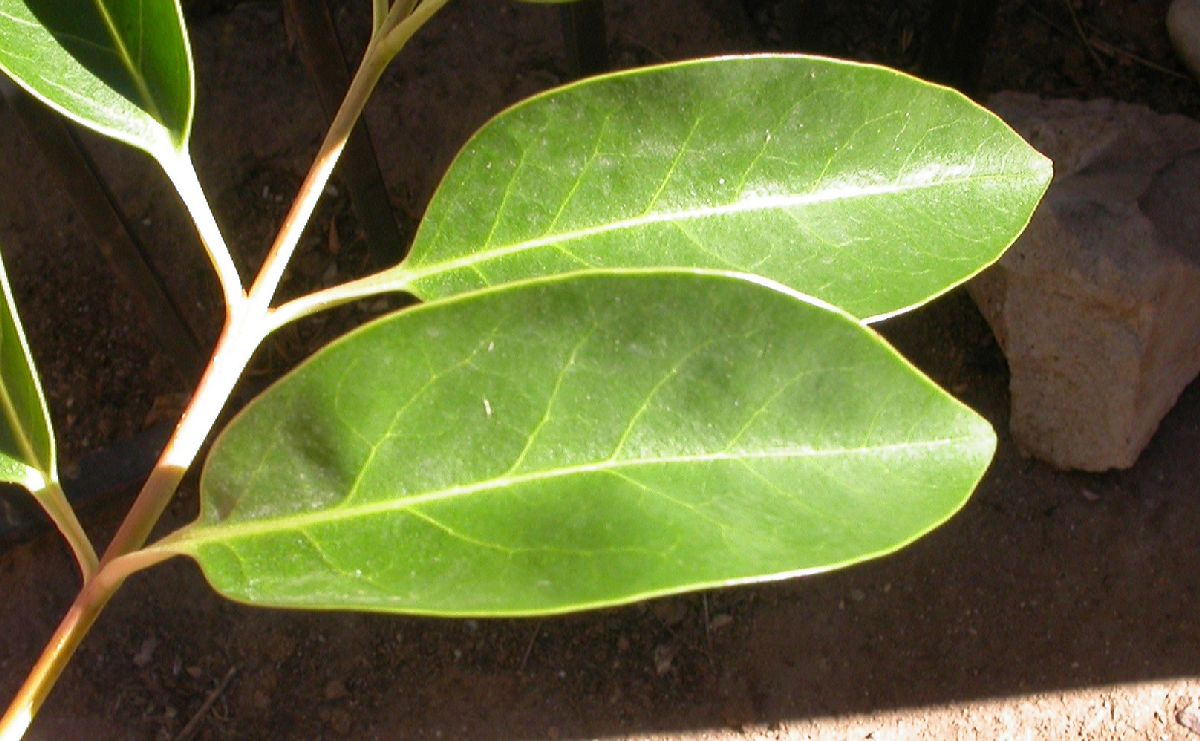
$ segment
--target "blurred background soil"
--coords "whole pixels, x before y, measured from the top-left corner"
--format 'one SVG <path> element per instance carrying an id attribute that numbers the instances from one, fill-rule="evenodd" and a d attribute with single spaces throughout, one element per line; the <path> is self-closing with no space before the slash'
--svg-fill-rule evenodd
<path id="1" fill-rule="evenodd" d="M 916 364 L 993 422 L 1002 436 L 996 462 L 969 506 L 947 525 L 898 555 L 842 572 L 794 581 L 689 596 L 551 620 L 456 621 L 260 610 L 227 603 L 210 592 L 193 565 L 173 562 L 132 579 L 104 613 L 33 727 L 35 738 L 175 738 L 210 699 L 192 734 L 196 738 L 470 738 L 692 735 L 696 737 L 972 737 L 1200 738 L 1179 721 L 1200 704 L 1200 567 L 1200 386 L 1192 384 L 1133 470 L 1102 475 L 1059 473 L 1021 456 L 1007 437 L 1007 373 L 1003 357 L 970 300 L 959 291 L 882 329 Z M 46 389 L 65 465 L 178 413 L 189 387 L 151 340 L 134 302 L 114 278 L 13 114 L 0 109 L 0 243 Z M 323 134 L 322 117 L 276 2 L 198 2 L 188 5 L 199 89 L 193 151 L 204 184 L 245 273 L 258 264 Z M 490 0 L 456 0 L 394 63 L 366 114 L 392 201 L 408 235 L 454 154 L 471 132 L 508 103 L 569 79 L 557 8 Z M 1163 27 L 1166 0 L 1003 0 L 983 71 L 980 94 L 1011 88 L 1060 97 L 1111 97 L 1200 118 L 1200 88 L 1175 62 Z M 929 2 L 859 0 L 831 3 L 821 28 L 796 28 L 793 0 L 608 0 L 609 55 L 621 67 L 721 53 L 805 48 L 912 69 L 929 39 L 924 24 Z M 153 164 L 133 152 L 89 136 L 87 145 L 202 338 L 211 343 L 219 327 L 218 295 L 185 214 Z M 12 695 L 75 593 L 74 567 L 55 536 L 46 534 L 0 553 L 0 696 Z M 327 285 L 364 273 L 368 256 L 342 187 L 335 182 L 310 226 L 285 292 Z M 308 321 L 274 339 L 257 357 L 240 399 L 346 328 L 395 304 L 378 300 Z M 344 45 L 355 56 L 366 42 L 369 2 L 332 2 Z M 84 524 L 102 543 L 113 532 L 129 495 L 87 511 Z M 195 484 L 189 478 L 165 519 L 164 530 L 195 516 Z"/>

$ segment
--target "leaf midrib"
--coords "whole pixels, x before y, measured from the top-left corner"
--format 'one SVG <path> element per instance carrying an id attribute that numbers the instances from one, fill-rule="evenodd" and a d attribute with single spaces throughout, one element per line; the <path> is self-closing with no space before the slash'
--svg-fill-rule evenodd
<path id="1" fill-rule="evenodd" d="M 218 542 L 288 531 L 375 515 L 406 510 L 426 504 L 534 482 L 590 473 L 598 473 L 660 465 L 684 465 L 702 463 L 737 462 L 799 458 L 805 459 L 929 450 L 978 442 L 976 436 L 964 435 L 911 442 L 870 445 L 852 448 L 783 448 L 757 452 L 723 452 L 625 460 L 605 460 L 494 478 L 468 485 L 451 487 L 398 498 L 350 506 L 339 504 L 323 510 L 232 524 L 206 524 L 199 520 L 163 540 L 160 545 L 182 553 L 209 542 Z"/>
<path id="2" fill-rule="evenodd" d="M 156 121 L 165 122 L 164 118 L 142 74 L 140 65 L 134 65 L 132 58 L 103 0 L 93 0 L 93 3 L 102 17 L 108 32 L 113 41 L 118 58 L 128 71 L 147 111 Z"/>
<path id="3" fill-rule="evenodd" d="M 606 222 L 595 226 L 550 234 L 493 249 L 477 251 L 454 259 L 431 262 L 423 266 L 410 267 L 402 264 L 393 270 L 405 274 L 408 283 L 461 269 L 470 269 L 487 262 L 543 247 L 551 247 L 612 232 L 626 231 L 661 223 L 685 222 L 730 215 L 810 206 L 836 201 L 851 201 L 864 198 L 903 194 L 983 181 L 1023 181 L 1022 174 L 988 173 L 940 180 L 933 182 L 897 183 L 869 186 L 847 186 L 840 188 L 827 188 L 817 192 L 776 196 L 755 196 L 724 205 L 662 212 Z"/>

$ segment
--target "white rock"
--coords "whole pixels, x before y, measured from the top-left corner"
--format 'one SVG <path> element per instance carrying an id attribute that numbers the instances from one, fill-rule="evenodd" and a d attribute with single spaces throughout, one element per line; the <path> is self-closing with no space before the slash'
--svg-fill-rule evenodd
<path id="1" fill-rule="evenodd" d="M 1177 54 L 1196 78 L 1200 81 L 1200 0 L 1174 0 L 1168 10 L 1166 21 L 1168 34 Z"/>
<path id="2" fill-rule="evenodd" d="M 1006 354 L 1011 372 L 1011 429 L 1019 446 L 1058 467 L 1095 471 L 1131 466 L 1183 389 L 1200 371 L 1200 123 L 1181 116 L 1161 116 L 1144 107 L 1106 101 L 1044 101 L 1030 95 L 1003 93 L 992 98 L 989 106 L 1055 162 L 1055 180 L 1026 232 L 997 265 L 972 282 L 971 291 Z"/>

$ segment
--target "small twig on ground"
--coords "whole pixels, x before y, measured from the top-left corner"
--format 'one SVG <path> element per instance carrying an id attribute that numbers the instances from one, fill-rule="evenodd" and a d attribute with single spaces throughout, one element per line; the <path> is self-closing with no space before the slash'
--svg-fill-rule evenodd
<path id="1" fill-rule="evenodd" d="M 712 651 L 711 628 L 710 630 L 711 623 L 707 598 L 707 594 L 701 594 L 702 601 L 703 619 L 707 646 L 710 652 Z"/>
<path id="2" fill-rule="evenodd" d="M 204 718 L 220 696 L 227 688 L 230 682 L 237 671 L 237 666 L 232 666 L 217 685 L 209 694 L 198 710 L 175 738 L 175 741 L 189 741 L 198 729 Z"/>
<path id="3" fill-rule="evenodd" d="M 715 661 L 713 657 L 714 652 L 713 647 L 711 626 L 712 624 L 710 614 L 708 601 L 706 592 L 701 594 L 702 601 L 704 628 L 706 645 L 707 649 L 706 654 L 710 667 L 715 666 Z"/>
<path id="4" fill-rule="evenodd" d="M 1066 6 L 1077 34 L 1099 71 L 1104 73 L 1107 69 L 1106 66 L 1093 45 L 1091 41 L 1087 36 L 1079 19 L 1071 0 L 1063 0 L 1063 4 Z"/>
<path id="5" fill-rule="evenodd" d="M 1180 79 L 1191 79 L 1188 75 L 1161 65 L 1125 49 L 1096 35 L 1095 28 L 1088 24 L 1093 30 L 1093 34 L 1088 40 L 1094 49 L 1111 57 L 1122 56 L 1127 58 L 1139 65 L 1163 74 Z M 1050 28 L 1065 36 L 1070 34 L 1069 30 L 1064 28 L 1058 23 L 1034 8 L 1027 6 L 1024 8 L 1035 18 Z"/>
<path id="6" fill-rule="evenodd" d="M 1150 69 L 1172 77 L 1188 80 L 1192 79 L 1190 75 L 1171 69 L 1123 48 L 1116 44 L 1105 40 L 1099 36 L 1100 30 L 1091 24 L 1085 22 L 1085 26 L 1091 33 L 1090 39 L 1096 50 L 1111 57 L 1122 56 L 1133 62 Z"/>
<path id="7" fill-rule="evenodd" d="M 538 621 L 535 625 L 534 633 L 531 636 L 517 671 L 523 674 L 531 655 L 533 648 L 540 631 L 541 625 L 541 621 Z"/>

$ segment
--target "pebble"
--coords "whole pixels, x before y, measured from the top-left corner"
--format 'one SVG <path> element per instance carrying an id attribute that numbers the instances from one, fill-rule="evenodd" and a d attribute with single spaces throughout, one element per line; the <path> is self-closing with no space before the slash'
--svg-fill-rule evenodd
<path id="1" fill-rule="evenodd" d="M 335 709 L 329 714 L 328 723 L 331 728 L 338 736 L 345 737 L 350 733 L 352 726 L 352 718 L 349 713 L 341 709 Z"/>
<path id="2" fill-rule="evenodd" d="M 683 600 L 677 599 L 665 599 L 654 603 L 652 609 L 656 617 L 667 627 L 672 627 L 682 622 L 688 616 L 688 606 Z"/>
<path id="3" fill-rule="evenodd" d="M 324 689 L 324 696 L 326 701 L 334 701 L 339 700 L 348 696 L 349 692 L 344 682 L 338 679 L 334 679 L 327 683 Z"/>
<path id="4" fill-rule="evenodd" d="M 1168 34 L 1178 56 L 1195 77 L 1200 81 L 1200 0 L 1174 0 L 1169 8 L 1166 21 Z"/>
<path id="5" fill-rule="evenodd" d="M 134 655 L 132 660 L 134 665 L 139 668 L 147 666 L 152 660 L 155 651 L 159 643 L 158 639 L 153 636 L 149 636 L 141 644 L 138 652 Z"/>
<path id="6" fill-rule="evenodd" d="M 714 632 L 733 624 L 733 619 L 730 615 L 723 613 L 714 616 L 710 622 L 709 629 Z"/>
<path id="7" fill-rule="evenodd" d="M 1179 711 L 1176 716 L 1177 723 L 1195 734 L 1200 735 L 1200 707 L 1194 704 Z"/>
<path id="8" fill-rule="evenodd" d="M 660 644 L 653 650 L 653 658 L 656 674 L 660 676 L 664 675 L 669 672 L 672 668 L 673 661 L 678 651 L 678 647 L 672 644 Z"/>

